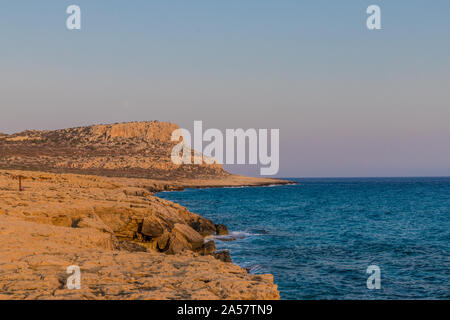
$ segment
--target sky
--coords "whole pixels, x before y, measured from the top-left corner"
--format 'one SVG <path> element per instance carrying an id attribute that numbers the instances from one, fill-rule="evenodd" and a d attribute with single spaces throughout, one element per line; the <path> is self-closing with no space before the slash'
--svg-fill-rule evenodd
<path id="1" fill-rule="evenodd" d="M 202 120 L 204 128 L 257 128 L 280 129 L 280 169 L 278 177 L 450 176 L 450 0 L 400 0 L 394 1 L 274 0 L 110 1 L 14 0 L 0 4 L 0 132 L 11 133 L 29 129 L 54 129 L 102 123 L 151 120 L 170 121 L 188 129 L 193 128 L 193 120 Z M 73 3 L 81 7 L 81 30 L 66 30 L 66 8 Z M 381 7 L 382 30 L 368 30 L 366 8 L 373 3 Z M 259 172 L 256 166 L 225 166 L 231 172 L 255 175 Z"/>

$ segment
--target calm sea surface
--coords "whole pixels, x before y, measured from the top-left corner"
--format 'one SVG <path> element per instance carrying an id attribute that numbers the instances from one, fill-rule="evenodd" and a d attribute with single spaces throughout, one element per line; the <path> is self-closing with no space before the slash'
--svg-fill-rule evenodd
<path id="1" fill-rule="evenodd" d="M 385 178 L 359 179 L 290 179 L 297 181 L 298 185 L 263 187 L 200 189 L 188 189 L 182 192 L 168 192 L 157 194 L 163 198 L 174 201 L 205 217 L 228 226 L 231 234 L 239 239 L 232 242 L 216 240 L 217 249 L 229 249 L 233 262 L 250 269 L 251 273 L 273 273 L 283 299 L 450 299 L 450 178 Z M 367 277 L 366 270 L 369 265 L 378 265 L 381 270 L 381 290 L 369 290 L 366 285 Z"/>

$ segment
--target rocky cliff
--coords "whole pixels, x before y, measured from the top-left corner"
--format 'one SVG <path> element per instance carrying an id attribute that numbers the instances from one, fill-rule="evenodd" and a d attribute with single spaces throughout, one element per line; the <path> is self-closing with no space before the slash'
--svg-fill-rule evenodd
<path id="1" fill-rule="evenodd" d="M 26 131 L 10 135 L 0 135 L 0 168 L 5 169 L 36 170 L 56 172 L 66 172 L 112 176 L 135 177 L 143 177 L 155 179 L 210 178 L 224 177 L 229 174 L 219 165 L 175 165 L 171 160 L 171 150 L 178 142 L 171 141 L 171 134 L 178 126 L 171 123 L 150 121 L 148 122 L 139 122 L 121 123 L 106 125 L 96 125 L 51 131 Z"/>
<path id="2" fill-rule="evenodd" d="M 155 121 L 99 125 L 50 131 L 26 131 L 12 135 L 0 134 L 0 274 L 0 299 L 247 299 L 279 299 L 279 293 L 271 275 L 251 275 L 245 270 L 230 263 L 228 252 L 217 252 L 212 236 L 226 233 L 227 229 L 176 204 L 154 197 L 154 192 L 181 189 L 185 187 L 201 187 L 282 184 L 289 183 L 283 180 L 253 178 L 229 174 L 219 165 L 174 165 L 171 160 L 171 151 L 176 142 L 171 141 L 171 133 L 179 126 Z M 82 289 L 70 291 L 66 285 L 67 275 L 66 268 L 71 265 L 80 266 L 82 273 Z"/>
<path id="3" fill-rule="evenodd" d="M 213 222 L 189 211 L 179 205 L 155 197 L 150 192 L 167 188 L 164 183 L 145 179 L 113 178 L 82 175 L 0 170 L 0 299 L 279 299 L 278 291 L 271 275 L 251 275 L 245 270 L 224 260 L 222 254 L 215 252 L 215 245 L 208 237 L 224 227 L 215 226 Z M 81 268 L 81 290 L 69 290 L 66 284 L 68 276 L 66 270 L 71 264 Z M 22 184 L 22 192 L 18 188 L 19 176 Z"/>

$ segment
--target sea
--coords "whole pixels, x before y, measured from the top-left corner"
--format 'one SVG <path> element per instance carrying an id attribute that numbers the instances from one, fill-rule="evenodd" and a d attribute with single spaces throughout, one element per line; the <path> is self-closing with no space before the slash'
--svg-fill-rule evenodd
<path id="1" fill-rule="evenodd" d="M 233 262 L 255 274 L 271 273 L 283 299 L 450 299 L 450 178 L 319 178 L 314 179 L 288 179 L 298 184 L 278 186 L 195 189 L 158 193 L 159 197 L 176 202 L 213 221 L 227 226 L 231 234 L 227 237 L 216 237 L 217 250 L 229 250 Z"/>

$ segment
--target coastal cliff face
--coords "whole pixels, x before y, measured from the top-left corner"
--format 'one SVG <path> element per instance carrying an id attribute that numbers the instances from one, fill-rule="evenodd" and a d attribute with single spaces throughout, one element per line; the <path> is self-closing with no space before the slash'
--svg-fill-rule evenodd
<path id="1" fill-rule="evenodd" d="M 49 131 L 26 131 L 10 135 L 0 135 L 0 169 L 39 170 L 55 172 L 65 172 L 113 176 L 134 177 L 158 179 L 170 179 L 215 178 L 230 175 L 219 165 L 175 165 L 171 160 L 171 150 L 178 142 L 171 141 L 171 133 L 179 127 L 175 124 L 155 121 L 140 122 L 121 123 L 106 125 L 98 125 Z"/>
<path id="2" fill-rule="evenodd" d="M 100 177 L 96 176 L 22 171 L 0 170 L 0 286 L 0 299 L 279 299 L 279 293 L 271 275 L 252 275 L 240 267 L 220 260 L 214 253 L 214 244 L 206 240 L 206 236 L 216 233 L 216 226 L 209 220 L 199 216 L 174 203 L 157 198 L 150 192 L 167 189 L 167 185 L 156 180 Z M 77 264 L 81 270 L 81 290 L 69 290 L 66 285 L 67 278 L 66 267 Z M 21 176 L 22 191 L 18 191 L 18 180 Z"/>

